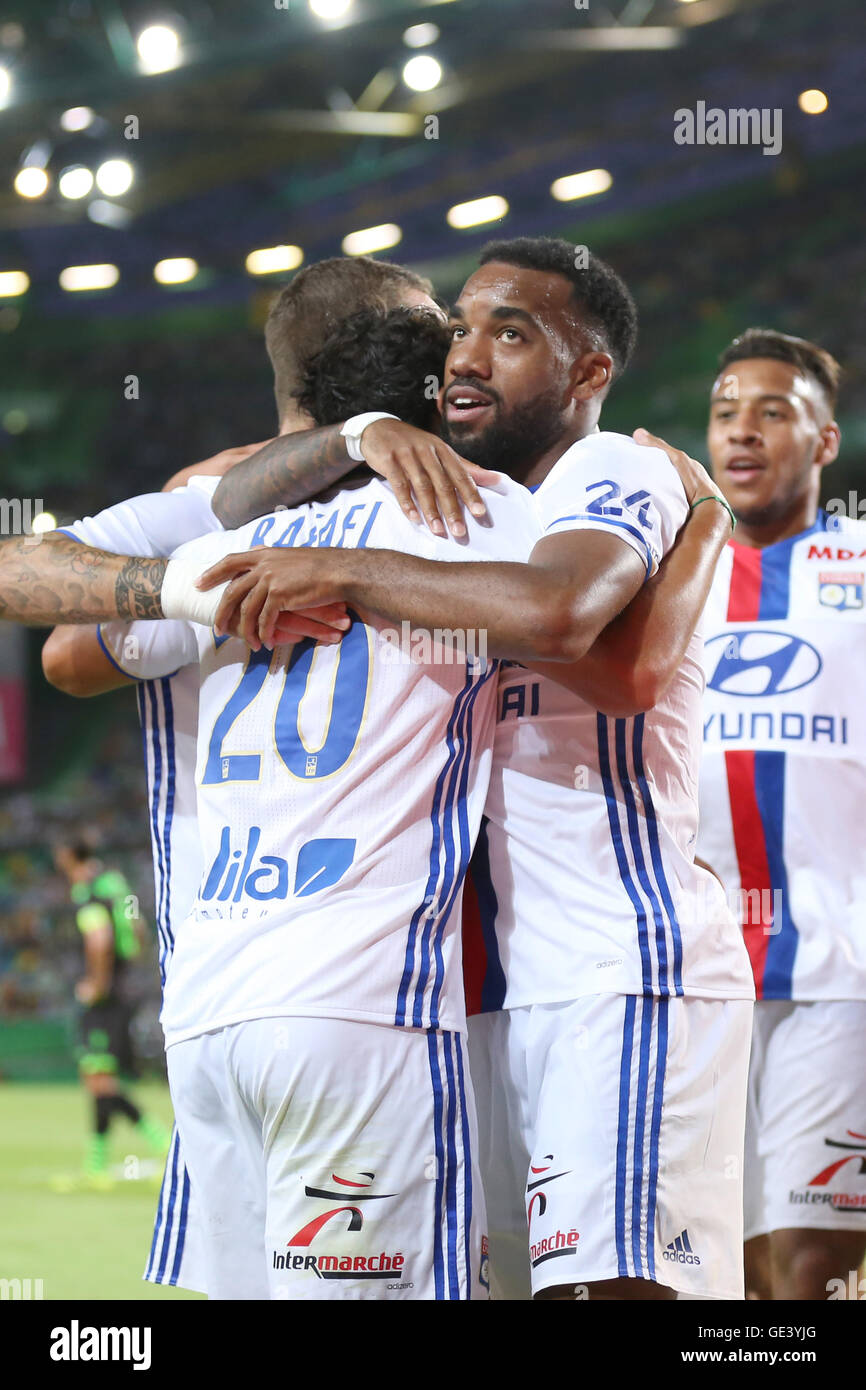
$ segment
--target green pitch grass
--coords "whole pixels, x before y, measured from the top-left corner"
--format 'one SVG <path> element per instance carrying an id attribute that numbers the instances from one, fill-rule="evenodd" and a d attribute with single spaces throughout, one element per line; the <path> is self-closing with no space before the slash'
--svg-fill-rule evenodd
<path id="1" fill-rule="evenodd" d="M 159 1186 L 158 1175 L 137 1179 L 134 1174 L 163 1167 L 146 1149 L 137 1131 L 121 1117 L 111 1127 L 111 1165 L 118 1178 L 109 1191 L 77 1190 L 63 1195 L 51 1189 L 51 1181 L 59 1175 L 73 1176 L 80 1172 L 85 1147 L 90 1103 L 79 1086 L 13 1083 L 0 1086 L 0 1278 L 42 1279 L 44 1299 L 103 1300 L 199 1299 L 204 1296 L 183 1290 L 151 1285 L 141 1279 L 150 1246 Z M 170 1128 L 171 1108 L 167 1087 L 153 1082 L 134 1084 L 129 1090 L 139 1106 Z"/>

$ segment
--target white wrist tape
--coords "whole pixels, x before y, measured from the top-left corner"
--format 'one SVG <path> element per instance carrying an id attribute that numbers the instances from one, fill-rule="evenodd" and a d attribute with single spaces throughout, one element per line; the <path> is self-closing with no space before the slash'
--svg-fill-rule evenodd
<path id="1" fill-rule="evenodd" d="M 194 586 L 204 569 L 201 558 L 176 557 L 169 559 L 161 588 L 160 601 L 164 618 L 180 618 L 212 628 L 223 595 L 230 580 L 206 591 L 199 590 Z"/>
<path id="2" fill-rule="evenodd" d="M 398 419 L 400 418 L 387 412 L 368 412 L 353 417 L 345 422 L 341 430 L 341 435 L 345 438 L 347 451 L 351 459 L 357 462 L 364 462 L 365 458 L 361 448 L 361 436 L 368 425 L 382 419 Z"/>

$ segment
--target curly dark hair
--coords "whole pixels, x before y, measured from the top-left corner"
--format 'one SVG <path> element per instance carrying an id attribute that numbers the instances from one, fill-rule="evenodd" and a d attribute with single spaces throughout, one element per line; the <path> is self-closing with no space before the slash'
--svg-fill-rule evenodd
<path id="1" fill-rule="evenodd" d="M 266 344 L 273 368 L 278 409 L 282 417 L 294 393 L 299 389 L 304 357 L 322 347 L 328 335 L 338 327 L 344 317 L 369 306 L 384 312 L 407 302 L 408 293 L 434 295 L 430 281 L 405 267 L 365 256 L 353 257 L 333 257 L 305 267 L 285 286 L 271 305 L 265 329 Z"/>
<path id="2" fill-rule="evenodd" d="M 321 426 L 337 423 L 359 413 L 375 410 L 387 411 L 416 426 L 429 429 L 436 419 L 436 403 L 450 342 L 449 330 L 438 316 L 428 309 L 399 307 L 388 311 L 364 309 L 345 319 L 328 337 L 320 350 L 307 359 L 296 394 L 297 402 Z"/>
<path id="3" fill-rule="evenodd" d="M 582 321 L 598 338 L 613 359 L 615 377 L 626 369 L 636 343 L 638 318 L 636 305 L 626 285 L 609 264 L 585 249 L 563 239 L 544 237 L 522 237 L 488 243 L 481 251 L 480 265 L 494 261 L 563 276 L 573 284 L 572 300 L 580 308 Z"/>
<path id="4" fill-rule="evenodd" d="M 733 362 L 759 358 L 768 358 L 783 361 L 796 367 L 801 373 L 811 376 L 823 389 L 832 414 L 836 407 L 841 373 L 840 364 L 828 351 L 809 341 L 774 330 L 752 327 L 732 341 L 719 357 L 718 366 L 721 373 Z"/>

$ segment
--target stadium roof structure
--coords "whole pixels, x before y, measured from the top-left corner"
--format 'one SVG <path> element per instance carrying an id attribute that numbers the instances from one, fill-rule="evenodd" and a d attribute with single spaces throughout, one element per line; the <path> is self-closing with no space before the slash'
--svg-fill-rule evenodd
<path id="1" fill-rule="evenodd" d="M 449 207 L 485 194 L 507 198 L 510 215 L 492 231 L 556 231 L 574 216 L 549 194 L 555 178 L 597 168 L 610 172 L 611 187 L 580 204 L 580 216 L 633 210 L 773 173 L 784 163 L 833 151 L 860 140 L 866 125 L 861 54 L 850 40 L 861 0 L 829 0 L 819 8 L 778 0 L 591 0 L 585 10 L 565 0 L 427 0 L 354 0 L 343 20 L 319 20 L 306 0 L 237 5 L 234 0 L 174 0 L 171 11 L 148 0 L 51 0 L 37 7 L 13 3 L 0 27 L 0 58 L 11 84 L 0 118 L 0 270 L 19 267 L 30 277 L 32 299 L 46 312 L 142 312 L 171 290 L 216 303 L 249 293 L 245 259 L 250 250 L 284 244 L 301 247 L 306 261 L 339 252 L 346 233 L 386 222 L 402 232 L 399 259 L 456 269 L 492 226 L 457 231 L 445 221 Z M 697 104 L 784 109 L 786 128 L 782 160 L 768 160 L 761 149 L 708 151 L 679 147 L 673 140 L 673 110 Z M 60 172 L 124 159 L 135 177 L 125 193 L 65 198 L 57 188 Z M 401 77 L 407 27 L 434 23 L 441 33 L 425 51 L 441 63 L 443 80 L 432 90 L 413 92 Z M 178 66 L 156 73 L 142 72 L 135 37 L 151 23 L 170 24 L 180 39 Z M 65 265 L 117 264 L 117 285 L 96 294 L 66 295 L 57 282 Z M 190 256 L 201 269 L 185 284 L 165 287 L 152 278 L 156 261 Z M 803 85 L 829 87 L 833 102 L 826 120 L 803 114 L 795 103 Z M 44 196 L 26 199 L 13 190 L 16 173 L 28 162 L 45 169 L 49 182 Z M 94 113 L 86 129 L 64 130 L 63 112 L 83 105 Z"/>

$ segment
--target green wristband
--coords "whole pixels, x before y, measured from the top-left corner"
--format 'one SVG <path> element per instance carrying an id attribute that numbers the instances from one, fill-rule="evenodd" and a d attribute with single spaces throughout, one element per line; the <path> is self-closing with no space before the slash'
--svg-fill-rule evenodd
<path id="1" fill-rule="evenodd" d="M 731 507 L 725 499 L 714 494 L 711 494 L 698 499 L 690 505 L 690 510 L 694 509 L 699 504 L 706 501 L 715 501 L 724 507 L 730 516 L 732 531 L 735 529 L 737 522 Z"/>

